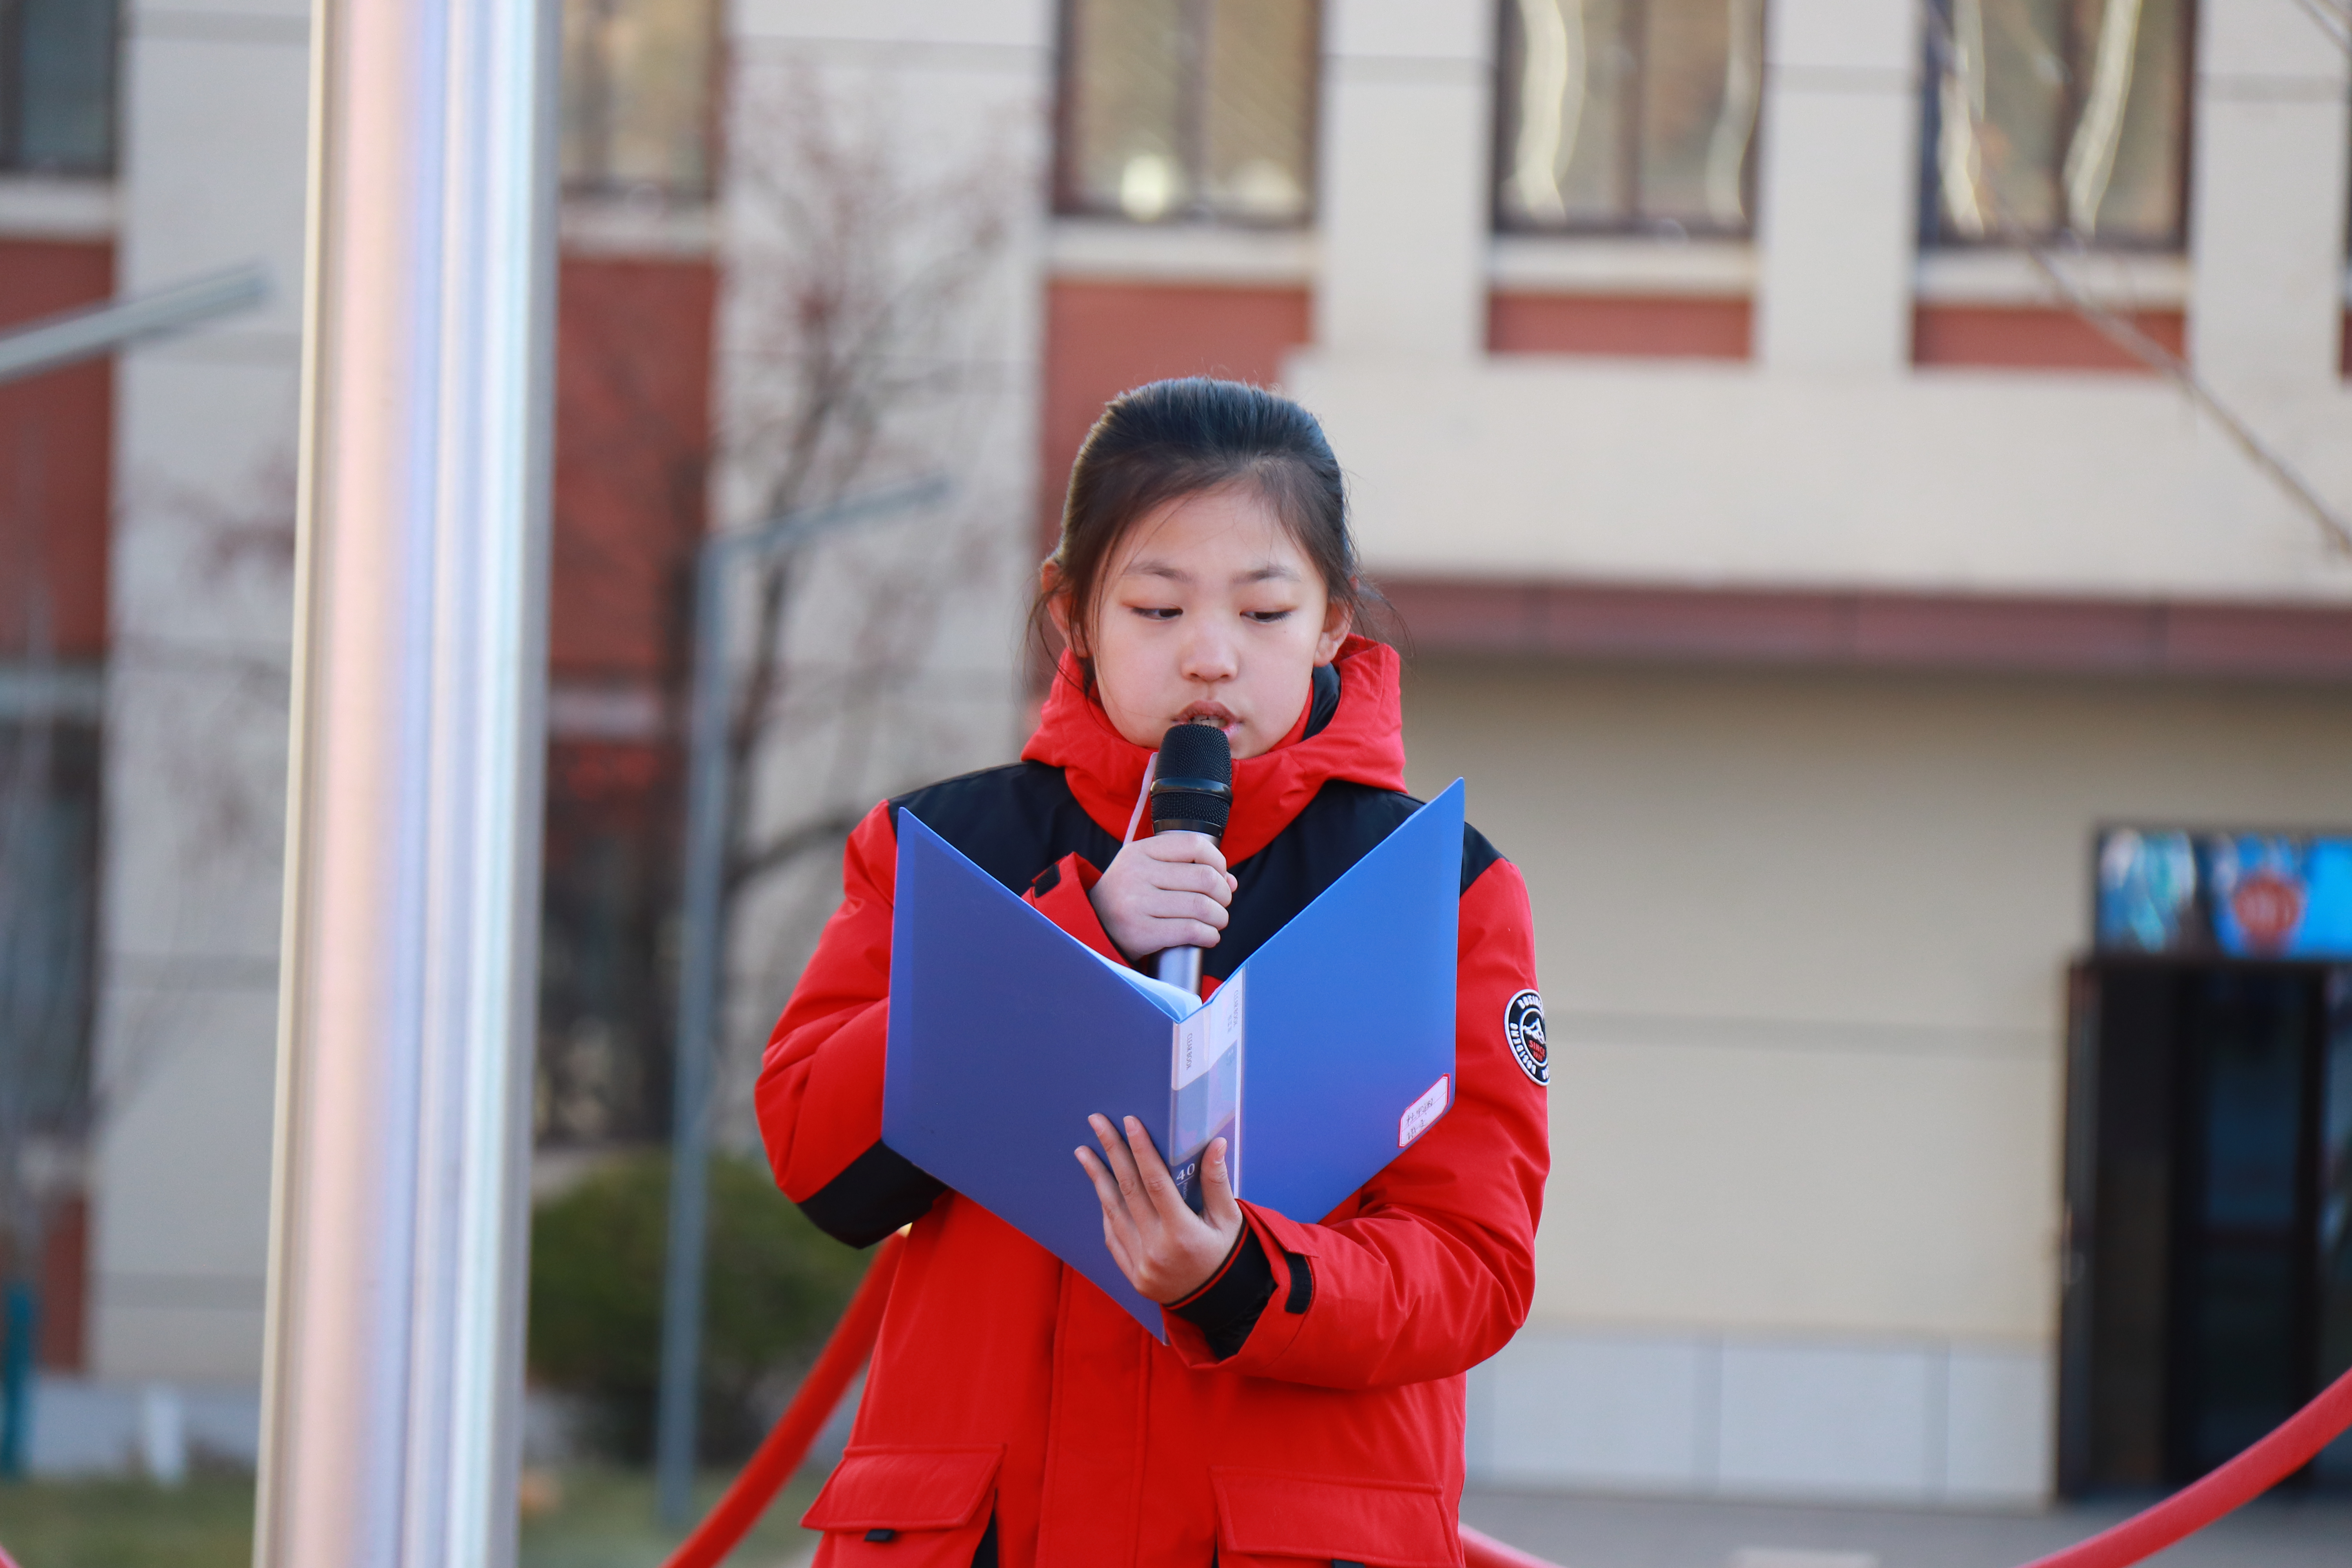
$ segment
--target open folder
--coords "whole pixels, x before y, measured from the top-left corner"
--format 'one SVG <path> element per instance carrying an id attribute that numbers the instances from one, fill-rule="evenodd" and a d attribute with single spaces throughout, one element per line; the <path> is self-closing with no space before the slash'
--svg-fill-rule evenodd
<path id="1" fill-rule="evenodd" d="M 1454 1092 L 1455 963 L 1464 792 L 1460 780 L 1416 811 L 1253 953 L 1205 1003 L 1102 956 L 1066 932 L 904 810 L 900 812 L 882 1139 L 891 1149 L 1055 1253 L 1164 1339 L 1160 1308 L 1129 1287 L 1107 1251 L 1099 1204 L 1072 1150 L 1097 1147 L 1087 1116 L 1138 1117 L 1197 1208 L 1199 1160 L 1213 1137 L 1227 1137 L 1237 1195 L 1302 1222 L 1328 1215 L 1452 1108 Z"/>

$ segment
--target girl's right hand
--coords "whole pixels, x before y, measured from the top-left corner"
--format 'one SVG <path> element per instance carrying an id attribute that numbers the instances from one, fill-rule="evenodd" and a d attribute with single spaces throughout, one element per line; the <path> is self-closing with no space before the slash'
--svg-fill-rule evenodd
<path id="1" fill-rule="evenodd" d="M 1095 884 L 1088 896 L 1100 921 L 1115 944 L 1132 960 L 1178 946 L 1206 948 L 1216 945 L 1237 880 L 1228 873 L 1218 846 L 1202 833 L 1178 832 L 1135 839 L 1124 847 Z"/>

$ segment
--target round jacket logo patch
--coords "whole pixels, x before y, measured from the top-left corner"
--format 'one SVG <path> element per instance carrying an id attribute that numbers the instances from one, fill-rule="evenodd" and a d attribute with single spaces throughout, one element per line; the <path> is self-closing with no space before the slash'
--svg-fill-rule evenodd
<path id="1" fill-rule="evenodd" d="M 1514 994 L 1507 1004 L 1504 1024 L 1506 1037 L 1516 1058 L 1528 1077 L 1539 1086 L 1549 1086 L 1549 1050 L 1540 994 L 1531 988 Z"/>

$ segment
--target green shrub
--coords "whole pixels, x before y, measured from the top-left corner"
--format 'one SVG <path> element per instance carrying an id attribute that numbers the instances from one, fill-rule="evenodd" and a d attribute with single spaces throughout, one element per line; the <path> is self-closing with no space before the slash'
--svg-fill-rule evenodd
<path id="1" fill-rule="evenodd" d="M 534 1381 L 588 1399 L 598 1421 L 600 1444 L 623 1459 L 643 1459 L 650 1451 L 658 1365 L 669 1169 L 666 1150 L 619 1159 L 536 1209 L 531 1243 L 528 1363 Z M 866 1268 L 866 1257 L 820 1234 L 775 1187 L 764 1164 L 722 1154 L 710 1166 L 699 1437 L 705 1458 L 740 1458 L 762 1435 L 761 1394 L 796 1373 L 818 1351 Z"/>

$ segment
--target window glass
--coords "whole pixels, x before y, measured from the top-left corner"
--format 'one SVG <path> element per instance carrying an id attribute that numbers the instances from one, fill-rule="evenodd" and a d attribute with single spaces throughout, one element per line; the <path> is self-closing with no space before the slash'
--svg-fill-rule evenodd
<path id="1" fill-rule="evenodd" d="M 1120 216 L 1139 222 L 1215 220 L 1261 224 L 1301 223 L 1310 211 L 1318 15 L 1314 0 L 1071 0 L 1066 14 L 1059 204 L 1064 211 Z"/>
<path id="2" fill-rule="evenodd" d="M 1297 221 L 1308 210 L 1306 174 L 1311 164 L 1311 93 L 1316 76 L 1317 28 L 1312 5 L 1263 3 L 1259 0 L 1219 0 L 1211 10 L 1206 75 L 1205 159 L 1209 202 L 1215 209 L 1244 218 L 1274 222 Z"/>
<path id="3" fill-rule="evenodd" d="M 37 718 L 0 723 L 0 1084 L 6 1095 L 0 1119 L 15 1123 L 13 1132 L 79 1131 L 88 1114 L 88 1036 L 90 1018 L 99 809 L 98 735 L 94 725 Z"/>
<path id="4" fill-rule="evenodd" d="M 2318 1274 L 2321 1292 L 2319 1381 L 2328 1384 L 2352 1369 L 2352 969 L 2331 970 L 2326 984 L 2326 1089 L 2321 1116 Z M 2352 1433 L 2325 1447 L 2313 1464 L 2315 1474 L 2323 1482 L 2352 1483 Z"/>
<path id="5" fill-rule="evenodd" d="M 668 1125 L 667 987 L 665 923 L 672 890 L 663 875 L 670 838 L 664 829 L 678 805 L 663 757 L 651 747 L 558 740 L 548 752 L 534 1126 L 541 1143 L 605 1144 L 659 1137 Z"/>
<path id="6" fill-rule="evenodd" d="M 1505 0 L 1498 108 L 1497 220 L 1504 228 L 1743 234 L 1751 228 L 1753 151 L 1761 79 L 1761 0 Z"/>
<path id="7" fill-rule="evenodd" d="M 1936 40 L 1937 79 L 1928 100 L 1937 195 L 1929 239 L 1951 243 L 1998 240 L 2006 226 L 2040 238 L 2067 232 L 2084 241 L 2122 246 L 2168 247 L 2180 243 L 2188 22 L 2184 0 L 1950 0 L 1948 37 Z"/>
<path id="8" fill-rule="evenodd" d="M 576 190 L 625 191 L 648 189 L 688 195 L 705 193 L 709 184 L 710 94 L 715 9 L 712 0 L 564 0 L 562 167 L 566 185 Z"/>
<path id="9" fill-rule="evenodd" d="M 1120 212 L 1144 222 L 1159 219 L 1182 208 L 1192 199 L 1185 179 L 1185 129 L 1181 89 L 1186 41 L 1184 0 L 1076 0 L 1069 19 L 1065 155 L 1072 197 L 1086 209 Z"/>
<path id="10" fill-rule="evenodd" d="M 22 170 L 82 174 L 109 173 L 113 165 L 117 10 L 115 0 L 18 0 L 13 5 L 0 5 L 0 28 L 5 28 L 5 126 L 6 166 Z"/>

